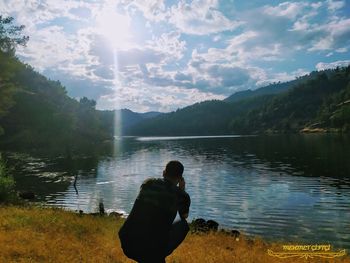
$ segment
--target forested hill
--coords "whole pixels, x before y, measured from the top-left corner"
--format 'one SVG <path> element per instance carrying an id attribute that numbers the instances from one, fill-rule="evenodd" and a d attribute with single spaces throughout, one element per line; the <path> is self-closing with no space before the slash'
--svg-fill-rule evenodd
<path id="1" fill-rule="evenodd" d="M 310 131 L 318 129 L 320 131 L 335 131 L 350 132 L 350 66 L 345 68 L 323 71 L 318 74 L 316 78 L 300 83 L 285 93 L 274 96 L 261 107 L 248 111 L 245 114 L 233 117 L 230 123 L 230 127 L 233 132 L 243 133 L 246 132 L 262 132 L 266 131 L 273 132 L 287 132 Z"/>
<path id="2" fill-rule="evenodd" d="M 285 91 L 281 93 L 271 92 L 263 92 L 259 96 L 259 91 L 255 91 L 256 96 L 244 96 L 238 99 L 220 101 L 208 101 L 195 104 L 191 106 L 138 123 L 127 130 L 127 135 L 213 135 L 241 133 L 286 132 L 298 132 L 303 129 L 312 129 L 340 131 L 349 132 L 350 118 L 350 66 L 345 68 L 317 72 L 313 72 L 307 76 L 285 85 Z"/>
<path id="3" fill-rule="evenodd" d="M 95 111 L 95 102 L 84 97 L 79 101 L 73 99 L 68 96 L 64 87 L 57 81 L 52 81 L 38 73 L 30 66 L 24 64 L 17 59 L 13 54 L 0 51 L 0 83 L 1 87 L 0 92 L 0 139 L 1 145 L 10 145 L 14 147 L 24 146 L 47 147 L 57 146 L 70 148 L 80 144 L 97 144 L 104 140 L 113 138 L 113 112 Z"/>

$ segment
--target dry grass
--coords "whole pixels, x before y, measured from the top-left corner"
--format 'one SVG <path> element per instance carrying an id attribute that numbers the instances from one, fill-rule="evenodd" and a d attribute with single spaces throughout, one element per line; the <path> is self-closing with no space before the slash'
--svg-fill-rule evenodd
<path id="1" fill-rule="evenodd" d="M 33 207 L 22 207 L 6 206 L 0 208 L 0 262 L 110 262 L 133 262 L 124 256 L 116 233 L 124 220 L 110 217 L 96 217 L 88 215 L 81 216 L 64 210 Z M 268 244 L 258 239 L 253 241 L 241 237 L 238 242 L 232 237 L 219 232 L 209 234 L 190 234 L 183 243 L 172 255 L 167 258 L 167 262 L 237 262 L 241 263 L 248 262 L 256 263 L 261 262 L 284 262 L 288 263 L 295 262 L 345 262 L 350 263 L 349 257 L 343 257 L 336 260 L 304 259 L 277 259 L 267 255 L 267 249 L 280 250 L 282 244 Z"/>

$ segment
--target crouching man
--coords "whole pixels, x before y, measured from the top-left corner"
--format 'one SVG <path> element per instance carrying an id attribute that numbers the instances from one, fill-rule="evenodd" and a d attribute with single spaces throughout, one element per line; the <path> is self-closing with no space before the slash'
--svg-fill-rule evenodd
<path id="1" fill-rule="evenodd" d="M 145 263 L 147 262 L 151 263 L 165 262 L 165 258 L 173 252 L 181 243 L 185 238 L 189 230 L 188 224 L 186 220 L 188 216 L 190 204 L 190 197 L 185 191 L 185 181 L 183 177 L 184 166 L 178 161 L 170 161 L 166 166 L 163 172 L 163 178 L 151 178 L 144 181 L 140 188 L 140 191 L 136 199 L 132 209 L 124 224 L 119 231 L 119 236 L 123 250 L 126 256 L 139 262 Z M 178 212 L 181 220 L 173 222 Z"/>

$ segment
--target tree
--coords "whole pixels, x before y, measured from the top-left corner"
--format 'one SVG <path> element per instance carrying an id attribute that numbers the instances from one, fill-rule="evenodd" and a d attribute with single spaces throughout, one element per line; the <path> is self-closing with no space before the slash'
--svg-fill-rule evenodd
<path id="1" fill-rule="evenodd" d="M 23 25 L 18 26 L 14 24 L 14 17 L 4 17 L 0 15 L 0 78 L 0 118 L 6 115 L 8 111 L 14 104 L 13 95 L 16 89 L 11 82 L 11 77 L 13 74 L 12 72 L 17 63 L 16 59 L 14 59 L 15 49 L 17 45 L 25 46 L 30 37 L 22 35 L 22 31 L 25 26 Z M 0 124 L 0 136 L 4 131 Z"/>
<path id="2" fill-rule="evenodd" d="M 14 25 L 14 18 L 12 17 L 4 17 L 0 15 L 0 50 L 5 53 L 9 53 L 14 54 L 16 46 L 19 45 L 25 46 L 29 39 L 29 36 L 22 35 L 22 32 L 25 27 L 24 25 L 19 25 L 21 26 Z"/>
<path id="3" fill-rule="evenodd" d="M 89 108 L 95 108 L 96 104 L 96 101 L 95 100 L 91 100 L 86 97 L 82 97 L 84 98 L 81 98 L 79 102 L 80 102 L 80 104 Z"/>

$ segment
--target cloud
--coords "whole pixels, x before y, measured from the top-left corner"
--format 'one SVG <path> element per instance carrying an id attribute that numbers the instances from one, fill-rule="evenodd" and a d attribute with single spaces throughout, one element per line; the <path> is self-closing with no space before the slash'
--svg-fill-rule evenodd
<path id="1" fill-rule="evenodd" d="M 139 112 L 145 112 L 157 109 L 158 111 L 167 112 L 190 105 L 194 103 L 209 99 L 224 99 L 226 96 L 212 94 L 212 93 L 203 92 L 197 89 L 186 89 L 174 86 L 169 89 L 165 89 L 161 87 L 149 86 L 145 85 L 136 87 L 132 86 L 128 86 L 117 88 L 114 94 L 100 97 L 97 104 L 98 108 L 102 106 L 109 108 L 130 108 Z"/>
<path id="2" fill-rule="evenodd" d="M 323 70 L 330 69 L 338 67 L 345 67 L 349 65 L 350 65 L 350 60 L 344 60 L 340 61 L 337 61 L 328 63 L 322 62 L 317 63 L 315 67 L 318 70 Z"/>
<path id="3" fill-rule="evenodd" d="M 110 65 L 114 65 L 115 61 L 114 52 L 112 47 L 108 42 L 106 38 L 101 35 L 92 32 L 88 33 L 87 38 L 89 39 L 88 48 L 89 55 L 95 57 L 98 64 L 105 65 L 103 66 Z"/>
<path id="4" fill-rule="evenodd" d="M 30 36 L 30 40 L 25 48 L 18 48 L 18 54 L 26 59 L 30 64 L 35 66 L 37 70 L 41 71 L 46 68 L 50 67 L 54 67 L 72 60 L 78 57 L 75 51 L 81 47 L 77 46 L 74 38 L 66 34 L 61 26 L 55 26 L 49 26 L 42 29 L 36 31 L 36 33 Z"/>
<path id="5" fill-rule="evenodd" d="M 181 72 L 177 72 L 174 77 L 175 80 L 180 81 L 190 81 L 190 83 L 193 79 L 191 75 L 189 74 L 185 74 Z"/>
<path id="6" fill-rule="evenodd" d="M 241 61 L 234 62 L 235 58 L 234 54 L 230 51 L 229 47 L 224 49 L 210 49 L 204 53 L 198 53 L 197 49 L 192 52 L 192 57 L 188 64 L 189 68 L 188 72 L 192 75 L 193 85 L 199 89 L 209 91 L 216 94 L 220 94 L 229 95 L 234 92 L 240 90 L 254 87 L 256 81 L 253 75 L 254 70 L 253 67 L 246 65 Z"/>
<path id="7" fill-rule="evenodd" d="M 93 80 L 88 77 L 80 77 L 76 76 L 68 75 L 61 71 L 51 69 L 47 69 L 42 72 L 51 79 L 59 79 L 63 86 L 65 86 L 69 96 L 76 98 L 80 98 L 85 96 L 92 99 L 98 100 L 102 96 L 113 95 L 114 91 L 113 81 L 102 79 L 97 80 L 97 79 Z"/>
<path id="8" fill-rule="evenodd" d="M 262 9 L 264 13 L 270 16 L 286 17 L 286 18 L 290 19 L 294 19 L 303 12 L 303 7 L 307 4 L 305 4 L 301 2 L 284 2 L 282 3 L 281 3 L 277 6 L 266 6 Z"/>
<path id="9" fill-rule="evenodd" d="M 69 8 L 69 13 L 73 15 L 77 18 L 79 19 L 83 19 L 83 20 L 91 18 L 92 14 L 92 13 L 90 9 L 86 7 L 75 7 L 70 9 Z"/>
<path id="10" fill-rule="evenodd" d="M 346 1 L 339 1 L 327 0 L 326 2 L 328 5 L 328 9 L 329 11 L 334 12 L 344 7 L 346 3 L 344 2 Z"/>
<path id="11" fill-rule="evenodd" d="M 180 39 L 181 35 L 180 32 L 174 31 L 169 31 L 171 32 L 161 34 L 159 38 L 155 37 L 151 40 L 153 41 L 148 41 L 147 45 L 148 47 L 158 51 L 159 52 L 164 53 L 166 56 L 168 61 L 177 60 L 181 59 L 183 56 L 186 49 L 186 42 L 181 40 Z"/>
<path id="12" fill-rule="evenodd" d="M 98 66 L 100 67 L 96 67 L 93 72 L 94 72 L 94 76 L 95 74 L 96 76 L 106 80 L 113 80 L 115 78 L 114 69 L 110 67 L 106 66 Z"/>
<path id="13" fill-rule="evenodd" d="M 335 19 L 326 24 L 325 24 L 318 29 L 321 33 L 321 37 L 315 40 L 311 48 L 309 48 L 309 51 L 319 51 L 335 49 L 339 49 L 340 51 L 346 49 L 350 46 L 350 19 L 339 18 L 335 18 Z"/>
<path id="14" fill-rule="evenodd" d="M 318 52 L 323 51 L 328 53 L 331 49 L 336 53 L 345 52 L 349 49 L 350 43 L 350 29 L 349 18 L 333 15 L 325 16 L 331 2 L 308 3 L 306 2 L 284 2 L 275 6 L 271 5 L 260 7 L 243 12 L 237 17 L 243 22 L 242 31 L 239 35 L 234 35 L 228 42 L 231 44 L 223 50 L 225 55 L 236 57 L 235 62 L 240 61 L 244 64 L 252 64 L 252 62 L 265 61 L 280 61 L 292 59 L 296 52 L 300 52 L 304 50 L 311 52 Z M 337 7 L 342 7 L 338 2 Z"/>
<path id="15" fill-rule="evenodd" d="M 165 5 L 163 0 L 123 0 L 125 1 L 120 1 L 120 5 L 123 6 L 124 9 L 135 8 L 141 11 L 146 19 L 147 19 L 154 22 L 159 22 L 166 19 L 167 15 L 165 11 Z"/>
<path id="16" fill-rule="evenodd" d="M 189 4 L 184 1 L 180 1 L 177 6 L 171 7 L 169 22 L 176 26 L 182 33 L 190 34 L 195 35 L 205 35 L 229 30 L 233 30 L 242 24 L 238 20 L 233 21 L 224 16 L 221 12 L 217 10 L 218 1 L 214 0 L 206 0 L 202 1 L 194 0 Z"/>
<path id="17" fill-rule="evenodd" d="M 38 25 L 51 21 L 55 19 L 64 17 L 72 19 L 77 19 L 76 14 L 69 12 L 74 9 L 85 8 L 91 10 L 96 8 L 96 4 L 79 1 L 52 1 L 46 0 L 42 1 L 32 0 L 28 0 L 24 1 L 20 0 L 2 0 L 0 3 L 0 9 L 4 15 L 15 15 L 18 23 L 23 24 L 28 28 L 28 32 L 34 33 Z"/>
<path id="18" fill-rule="evenodd" d="M 144 49 L 140 49 L 137 48 L 123 51 L 118 51 L 117 55 L 118 65 L 119 69 L 123 69 L 121 68 L 132 65 L 146 64 L 151 63 L 159 63 L 165 58 L 164 53 L 159 52 L 149 48 Z"/>
<path id="19" fill-rule="evenodd" d="M 227 87 L 240 86 L 246 83 L 249 79 L 249 73 L 245 69 L 237 67 L 233 67 L 217 65 L 214 65 L 209 67 L 207 72 L 213 77 L 219 76 L 217 77 L 221 78 L 221 86 L 223 87 Z"/>
<path id="20" fill-rule="evenodd" d="M 216 0 L 171 1 L 157 0 L 103 0 L 99 1 L 3 0 L 0 5 L 3 14 L 15 16 L 17 23 L 27 25 L 25 33 L 30 36 L 27 48 L 19 48 L 17 54 L 21 59 L 52 79 L 59 79 L 67 88 L 70 96 L 77 97 L 87 96 L 97 100 L 99 108 L 129 107 L 134 110 L 171 110 L 188 105 L 201 100 L 223 98 L 236 91 L 256 88 L 277 81 L 287 81 L 313 70 L 314 64 L 318 70 L 348 63 L 350 44 L 350 21 L 347 2 L 327 0 L 316 2 L 309 1 L 261 2 L 257 1 L 241 4 L 236 1 L 228 2 Z M 336 61 L 326 63 L 321 61 Z"/>

